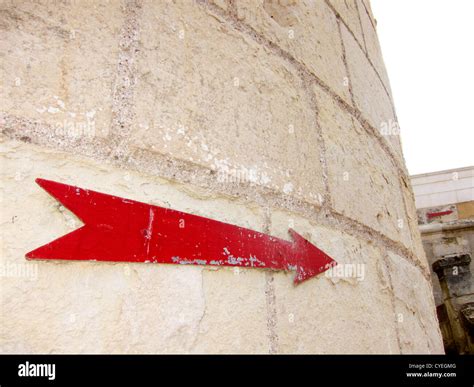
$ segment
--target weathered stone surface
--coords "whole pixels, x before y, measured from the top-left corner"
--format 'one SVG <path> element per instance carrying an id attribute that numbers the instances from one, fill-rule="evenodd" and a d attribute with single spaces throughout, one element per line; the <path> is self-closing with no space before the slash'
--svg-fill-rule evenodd
<path id="1" fill-rule="evenodd" d="M 396 317 L 398 324 L 398 328 L 402 353 L 444 353 L 443 345 L 439 329 L 438 321 L 435 312 L 436 308 L 434 303 L 432 287 L 430 282 L 425 278 L 419 270 L 411 265 L 405 259 L 389 252 L 387 259 L 387 274 L 390 278 L 392 283 L 395 300 Z M 431 335 L 423 335 L 427 331 L 433 332 Z"/>
<path id="2" fill-rule="evenodd" d="M 379 41 L 372 21 L 366 9 L 362 3 L 359 7 L 360 19 L 365 39 L 367 53 L 376 70 L 378 74 L 381 78 L 384 85 L 391 98 L 393 98 L 389 81 Z"/>
<path id="3" fill-rule="evenodd" d="M 350 101 L 350 96 L 345 83 L 346 72 L 343 60 L 343 54 L 335 15 L 324 1 L 294 1 L 282 2 L 246 0 L 236 2 L 239 19 L 249 25 L 272 42 L 287 51 L 327 84 L 340 96 L 348 102 Z"/>
<path id="4" fill-rule="evenodd" d="M 0 11 L 0 45 L 5 57 L 0 68 L 2 83 L 0 98 L 2 102 L 2 110 L 9 113 L 51 124 L 54 136 L 104 136 L 108 133 L 112 114 L 112 85 L 114 80 L 119 49 L 119 33 L 123 18 L 120 2 L 98 3 L 74 1 L 52 4 L 49 0 L 30 2 L 25 1 L 3 2 Z"/>
<path id="5" fill-rule="evenodd" d="M 341 31 L 346 51 L 346 56 L 355 104 L 362 114 L 379 133 L 382 134 L 397 156 L 399 160 L 403 160 L 400 141 L 399 128 L 393 109 L 391 101 L 384 89 L 382 82 L 374 70 L 369 63 L 365 54 L 344 25 L 341 25 Z"/>
<path id="6" fill-rule="evenodd" d="M 432 267 L 438 278 L 441 285 L 443 301 L 449 301 L 454 307 L 457 313 L 462 305 L 469 299 L 469 301 L 474 301 L 474 284 L 472 280 L 472 274 L 470 270 L 471 258 L 471 254 L 464 254 L 462 255 L 453 255 L 439 259 L 433 263 Z"/>
<path id="7" fill-rule="evenodd" d="M 405 209 L 406 218 L 406 222 L 403 226 L 407 229 L 411 238 L 411 248 L 414 253 L 414 258 L 420 267 L 424 269 L 427 274 L 431 271 L 426 256 L 418 224 L 418 219 L 413 192 L 409 180 L 404 177 L 400 177 L 400 185 L 402 192 Z"/>
<path id="8" fill-rule="evenodd" d="M 390 289 L 388 281 L 380 276 L 382 268 L 382 252 L 375 247 L 344 234 L 339 231 L 316 225 L 303 218 L 296 217 L 290 213 L 274 212 L 271 219 L 271 233 L 280 237 L 287 237 L 287 231 L 290 226 L 335 259 L 345 271 L 351 264 L 354 269 L 350 275 L 340 277 L 336 271 L 329 272 L 295 287 L 291 282 L 290 275 L 274 273 L 274 288 L 277 314 L 276 319 L 276 328 L 279 351 L 283 353 L 399 353 L 393 309 L 390 296 Z M 348 336 L 343 332 L 352 332 Z"/>
<path id="9" fill-rule="evenodd" d="M 218 268 L 219 270 L 203 269 L 203 295 L 205 302 L 205 309 L 200 320 L 199 330 L 196 334 L 195 343 L 191 351 L 197 353 L 268 353 L 270 346 L 267 331 L 267 309 L 265 295 L 265 274 L 262 270 Z"/>
<path id="10" fill-rule="evenodd" d="M 370 1 L 368 0 L 361 0 L 361 4 L 365 7 L 365 10 L 368 14 L 374 28 L 375 30 L 377 26 L 377 21 L 374 16 L 372 11 Z M 361 7 L 359 7 L 359 10 L 361 11 L 364 9 Z"/>
<path id="11" fill-rule="evenodd" d="M 438 306 L 442 304 L 444 300 L 439 280 L 437 275 L 432 269 L 434 263 L 445 256 L 461 256 L 467 254 L 472 254 L 474 243 L 474 236 L 469 228 L 465 229 L 448 231 L 439 230 L 438 232 L 422 233 L 422 240 L 430 272 L 434 293 L 435 305 Z M 474 273 L 474 263 L 471 259 L 470 272 Z"/>
<path id="12" fill-rule="evenodd" d="M 137 121 L 127 142 L 217 170 L 217 177 L 224 180 L 250 182 L 269 187 L 278 191 L 316 201 L 323 190 L 320 162 L 314 116 L 295 70 L 280 58 L 270 54 L 250 38 L 236 32 L 204 11 L 201 7 L 182 4 L 178 6 L 160 2 L 149 2 L 144 6 L 138 67 L 140 73 L 135 95 Z"/>
<path id="13" fill-rule="evenodd" d="M 363 4 L 358 0 L 329 0 L 329 2 L 339 14 L 349 28 L 354 34 L 359 43 L 363 48 L 365 44 L 365 41 L 362 28 L 361 23 L 359 16 L 359 8 L 363 7 Z"/>
<path id="14" fill-rule="evenodd" d="M 378 231 L 392 239 L 404 243 L 408 248 L 413 248 L 411 238 L 404 207 L 399 205 L 403 200 L 398 175 L 391 161 L 375 139 L 368 136 L 357 121 L 353 119 L 349 113 L 342 110 L 336 102 L 332 100 L 328 94 L 316 85 L 314 89 L 318 105 L 318 112 L 319 121 L 326 147 L 326 160 L 328 168 L 328 182 L 333 204 L 335 210 L 353 219 L 357 220 Z M 344 157 L 339 156 L 344 153 Z"/>

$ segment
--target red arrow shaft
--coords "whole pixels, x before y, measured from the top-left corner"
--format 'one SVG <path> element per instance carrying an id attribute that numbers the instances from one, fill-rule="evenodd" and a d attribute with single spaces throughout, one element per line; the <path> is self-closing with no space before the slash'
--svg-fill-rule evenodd
<path id="1" fill-rule="evenodd" d="M 83 227 L 52 242 L 28 254 L 31 259 L 40 256 L 55 259 L 113 261 L 168 263 L 177 264 L 217 265 L 268 268 L 284 270 L 290 270 L 297 262 L 287 262 L 293 255 L 294 245 L 290 242 L 248 229 L 198 216 L 83 189 L 52 182 L 40 180 L 42 186 L 86 223 Z"/>

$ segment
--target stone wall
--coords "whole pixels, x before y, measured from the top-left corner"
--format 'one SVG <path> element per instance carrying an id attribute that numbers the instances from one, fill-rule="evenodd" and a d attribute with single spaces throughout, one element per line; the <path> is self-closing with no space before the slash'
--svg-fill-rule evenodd
<path id="1" fill-rule="evenodd" d="M 422 237 L 422 241 L 426 257 L 431 269 L 431 273 L 435 303 L 437 306 L 443 303 L 443 297 L 438 278 L 432 267 L 435 262 L 440 259 L 451 256 L 474 255 L 474 215 L 470 212 L 474 206 L 474 201 L 426 208 L 418 209 L 418 218 Z M 470 270 L 474 273 L 474 263 L 470 262 Z"/>
<path id="2" fill-rule="evenodd" d="M 368 1 L 144 1 L 64 1 L 2 1 L 0 13 L 2 64 L 1 161 L 1 298 L 0 351 L 6 353 L 26 352 L 149 353 L 443 353 L 427 264 L 419 236 L 413 198 L 403 159 L 393 101 Z M 81 225 L 80 221 L 34 183 L 36 176 L 216 219 L 288 239 L 289 226 L 336 259 L 342 271 L 332 270 L 294 287 L 291 273 L 214 267 L 55 261 L 25 261 L 25 253 Z M 357 268 L 352 274 L 344 268 Z"/>

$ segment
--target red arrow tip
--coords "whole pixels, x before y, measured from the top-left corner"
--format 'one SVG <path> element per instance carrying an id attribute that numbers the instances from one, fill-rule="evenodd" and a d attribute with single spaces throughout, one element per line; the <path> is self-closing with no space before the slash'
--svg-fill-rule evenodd
<path id="1" fill-rule="evenodd" d="M 304 238 L 293 229 L 288 230 L 294 241 L 294 249 L 298 264 L 297 263 L 296 275 L 293 283 L 298 284 L 329 269 L 337 264 L 331 257 Z"/>

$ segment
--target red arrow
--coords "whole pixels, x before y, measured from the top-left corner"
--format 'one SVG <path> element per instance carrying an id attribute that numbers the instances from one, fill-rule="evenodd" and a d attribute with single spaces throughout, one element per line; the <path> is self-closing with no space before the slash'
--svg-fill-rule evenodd
<path id="1" fill-rule="evenodd" d="M 293 230 L 288 230 L 294 241 L 290 242 L 248 229 L 202 217 L 55 182 L 42 179 L 35 179 L 38 184 L 80 218 L 84 222 L 84 226 L 28 253 L 25 257 L 32 259 L 93 260 L 101 261 L 136 262 L 251 267 L 290 271 L 297 271 L 293 282 L 297 284 L 334 266 L 336 262 Z"/>

